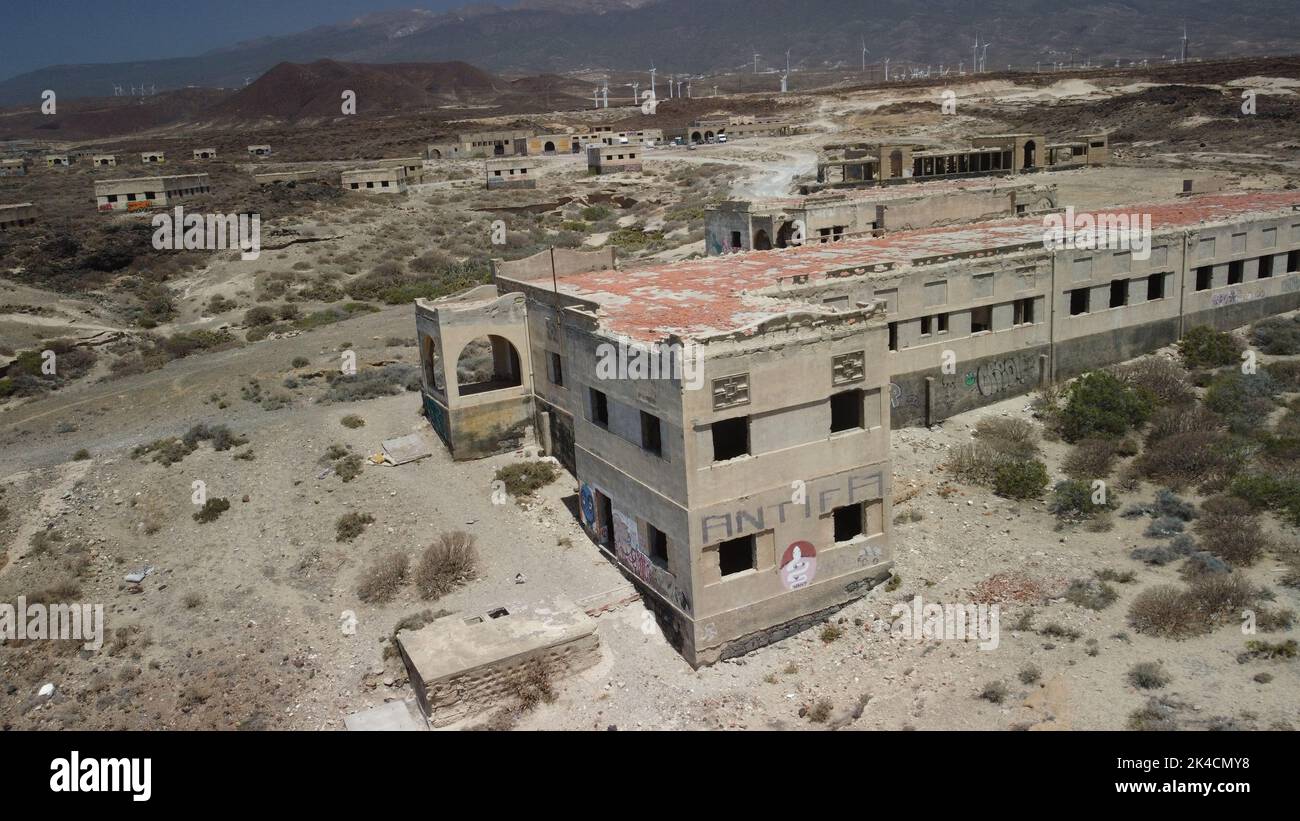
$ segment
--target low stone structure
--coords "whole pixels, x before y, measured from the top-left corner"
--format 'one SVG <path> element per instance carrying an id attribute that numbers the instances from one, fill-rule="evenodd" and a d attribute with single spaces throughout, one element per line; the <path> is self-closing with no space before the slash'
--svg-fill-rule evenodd
<path id="1" fill-rule="evenodd" d="M 408 192 L 405 169 L 401 166 L 348 170 L 342 171 L 340 177 L 341 186 L 345 191 L 354 192 L 402 194 Z"/>
<path id="2" fill-rule="evenodd" d="M 426 159 L 465 159 L 499 157 L 528 154 L 528 140 L 536 133 L 530 129 L 504 129 L 499 130 L 476 132 L 466 132 L 429 144 L 426 149 Z"/>
<path id="3" fill-rule="evenodd" d="M 27 173 L 27 166 L 25 160 L 18 158 L 0 160 L 0 177 L 9 176 L 25 176 Z"/>
<path id="4" fill-rule="evenodd" d="M 148 165 L 153 164 L 161 164 L 166 163 L 165 152 L 159 151 L 148 151 L 140 153 L 142 164 Z"/>
<path id="5" fill-rule="evenodd" d="M 215 148 L 201 148 L 192 150 L 192 158 L 196 160 L 206 160 L 215 159 L 217 156 L 217 152 Z"/>
<path id="6" fill-rule="evenodd" d="M 646 150 L 643 146 L 627 144 L 610 146 L 600 145 L 590 145 L 587 149 L 587 164 L 589 173 L 598 174 L 605 174 L 623 172 L 640 172 L 643 167 L 642 153 Z"/>
<path id="7" fill-rule="evenodd" d="M 486 188 L 491 189 L 505 188 L 510 189 L 528 189 L 537 187 L 535 178 L 529 174 L 537 167 L 537 163 L 524 158 L 509 158 L 496 160 L 486 160 L 484 165 L 485 183 Z"/>
<path id="8" fill-rule="evenodd" d="M 165 206 L 179 199 L 210 192 L 209 174 L 193 174 L 100 180 L 95 181 L 93 186 L 99 212 L 132 211 Z"/>
<path id="9" fill-rule="evenodd" d="M 0 231 L 5 231 L 33 224 L 36 222 L 36 211 L 33 203 L 17 203 L 19 204 L 0 205 Z"/>
<path id="10" fill-rule="evenodd" d="M 47 167 L 53 168 L 64 167 L 69 167 L 73 162 L 72 156 L 66 154 L 55 154 L 51 155 L 46 155 L 44 159 Z"/>
<path id="11" fill-rule="evenodd" d="M 97 154 L 91 156 L 91 165 L 95 167 L 114 167 L 118 164 L 115 155 L 107 154 Z"/>
<path id="12" fill-rule="evenodd" d="M 548 682 L 588 669 L 600 661 L 600 645 L 595 620 L 563 598 L 550 602 L 518 607 L 500 607 L 469 619 L 459 615 L 444 616 L 417 630 L 400 630 L 395 639 L 422 712 L 434 727 L 444 726 L 496 707 L 511 706 L 516 689 L 531 676 L 543 676 Z"/>
<path id="13" fill-rule="evenodd" d="M 272 152 L 272 149 L 270 145 L 260 144 L 262 145 L 248 145 L 247 148 L 249 155 L 255 158 L 264 158 L 270 156 Z"/>
<path id="14" fill-rule="evenodd" d="M 423 157 L 403 157 L 383 160 L 381 164 L 386 167 L 402 167 L 405 173 L 405 181 L 408 185 L 417 184 L 424 182 L 425 171 Z"/>

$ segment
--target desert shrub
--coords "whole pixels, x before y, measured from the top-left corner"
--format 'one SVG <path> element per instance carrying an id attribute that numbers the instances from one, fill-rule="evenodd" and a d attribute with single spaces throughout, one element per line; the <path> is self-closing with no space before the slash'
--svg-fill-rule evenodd
<path id="1" fill-rule="evenodd" d="M 1069 387 L 1060 417 L 1061 434 L 1067 441 L 1074 442 L 1084 438 L 1099 438 L 1120 437 L 1145 422 L 1152 412 L 1153 404 L 1151 397 L 1145 391 L 1128 386 L 1109 373 L 1095 370 L 1082 376 Z"/>
<path id="2" fill-rule="evenodd" d="M 996 467 L 1003 459 L 991 446 L 982 442 L 973 442 L 956 445 L 949 449 L 945 465 L 958 479 L 964 482 L 985 486 L 991 486 L 994 479 Z"/>
<path id="3" fill-rule="evenodd" d="M 1187 368 L 1213 368 L 1238 363 L 1243 348 L 1242 344 L 1230 334 L 1217 331 L 1207 326 L 1198 326 L 1188 330 L 1178 342 L 1178 348 Z"/>
<path id="4" fill-rule="evenodd" d="M 806 715 L 809 721 L 813 723 L 824 723 L 829 719 L 833 709 L 833 703 L 828 699 L 823 698 L 816 701 L 809 707 L 806 708 Z"/>
<path id="5" fill-rule="evenodd" d="M 1136 731 L 1156 731 L 1163 732 L 1174 731 L 1179 729 L 1175 707 L 1159 699 L 1151 697 L 1145 706 L 1134 711 L 1130 714 L 1127 723 L 1128 729 Z"/>
<path id="6" fill-rule="evenodd" d="M 1124 384 L 1150 395 L 1158 406 L 1184 407 L 1193 403 L 1196 397 L 1187 378 L 1186 371 L 1172 360 L 1161 356 L 1151 356 L 1113 367 L 1110 371 Z"/>
<path id="7" fill-rule="evenodd" d="M 837 640 L 843 636 L 843 630 L 835 624 L 827 623 L 819 633 L 819 637 L 824 644 L 830 644 Z"/>
<path id="8" fill-rule="evenodd" d="M 1029 460 L 1009 460 L 998 464 L 994 471 L 993 487 L 996 494 L 1011 499 L 1028 499 L 1040 497 L 1048 485 L 1049 480 L 1045 465 L 1036 459 Z"/>
<path id="9" fill-rule="evenodd" d="M 1179 570 L 1180 576 L 1186 581 L 1191 582 L 1203 576 L 1217 574 L 1226 574 L 1232 572 L 1232 567 L 1227 563 L 1213 554 L 1206 551 L 1197 551 L 1190 554 Z"/>
<path id="10" fill-rule="evenodd" d="M 1076 520 L 1096 515 L 1114 508 L 1118 504 L 1112 492 L 1107 491 L 1102 502 L 1094 502 L 1094 491 L 1091 483 L 1073 479 L 1059 482 L 1054 486 L 1052 497 L 1049 501 L 1048 510 L 1063 519 Z"/>
<path id="11" fill-rule="evenodd" d="M 1052 622 L 1044 626 L 1039 632 L 1042 635 L 1054 638 L 1065 639 L 1073 642 L 1082 636 L 1081 632 L 1073 628 L 1067 627 L 1056 622 Z"/>
<path id="12" fill-rule="evenodd" d="M 248 327 L 255 327 L 268 325 L 276 321 L 276 313 L 272 308 L 265 306 L 255 306 L 244 313 L 243 324 Z"/>
<path id="13" fill-rule="evenodd" d="M 76 451 L 73 456 L 73 461 L 83 461 L 91 458 L 90 452 L 87 449 L 83 448 Z"/>
<path id="14" fill-rule="evenodd" d="M 423 599 L 437 599 L 474 577 L 477 568 L 478 556 L 474 536 L 460 531 L 454 531 L 443 535 L 423 552 L 416 569 L 415 584 Z"/>
<path id="15" fill-rule="evenodd" d="M 361 475 L 363 468 L 363 458 L 358 454 L 349 454 L 334 462 L 333 467 L 335 472 L 343 482 L 349 482 Z"/>
<path id="16" fill-rule="evenodd" d="M 194 520 L 200 523 L 209 523 L 218 519 L 222 513 L 230 508 L 230 502 L 224 498 L 209 498 L 205 502 L 201 509 L 193 515 Z"/>
<path id="17" fill-rule="evenodd" d="M 291 363 L 292 368 L 301 368 L 306 367 L 310 364 L 310 360 L 308 358 L 299 356 L 294 358 Z"/>
<path id="18" fill-rule="evenodd" d="M 1300 361 L 1291 360 L 1268 363 L 1263 369 L 1287 391 L 1300 391 Z"/>
<path id="19" fill-rule="evenodd" d="M 362 572 L 357 591 L 358 599 L 368 603 L 384 603 L 392 600 L 400 588 L 406 577 L 409 561 L 404 553 L 391 552 L 378 557 Z"/>
<path id="20" fill-rule="evenodd" d="M 1256 625 L 1259 630 L 1265 632 L 1279 632 L 1291 629 L 1296 621 L 1296 613 L 1292 610 L 1285 608 L 1259 608 L 1256 612 Z"/>
<path id="21" fill-rule="evenodd" d="M 1093 610 L 1102 610 L 1114 602 L 1118 597 L 1118 593 L 1113 586 L 1098 578 L 1072 579 L 1065 595 L 1066 600 L 1077 606 Z"/>
<path id="22" fill-rule="evenodd" d="M 1162 516 L 1153 520 L 1145 530 L 1143 535 L 1149 538 L 1171 538 L 1182 532 L 1185 526 L 1183 520 L 1175 517 Z"/>
<path id="23" fill-rule="evenodd" d="M 495 479 L 504 483 L 505 490 L 512 496 L 517 498 L 529 496 L 558 478 L 560 472 L 553 462 L 540 460 L 513 463 L 498 469 L 495 475 Z"/>
<path id="24" fill-rule="evenodd" d="M 1001 455 L 1017 459 L 1030 459 L 1038 453 L 1038 432 L 1032 423 L 1024 419 L 1000 417 L 986 417 L 977 423 L 974 430 L 974 435 L 977 440 L 985 443 Z"/>
<path id="25" fill-rule="evenodd" d="M 1292 659 L 1300 655 L 1300 644 L 1294 638 L 1276 643 L 1262 640 L 1251 640 L 1246 643 L 1246 651 L 1238 655 L 1237 659 L 1240 664 L 1253 660 Z"/>
<path id="26" fill-rule="evenodd" d="M 993 681 L 985 684 L 978 695 L 978 698 L 988 701 L 994 704 L 999 704 L 1003 703 L 1009 694 L 1009 690 L 1005 683 L 1001 681 Z"/>
<path id="27" fill-rule="evenodd" d="M 540 659 L 533 659 L 512 675 L 508 685 L 508 689 L 520 711 L 533 710 L 539 703 L 553 703 L 557 698 L 550 667 Z"/>
<path id="28" fill-rule="evenodd" d="M 1255 324 L 1252 329 L 1253 340 L 1263 353 L 1273 355 L 1289 355 L 1300 354 L 1300 314 L 1289 318 L 1274 317 L 1263 320 Z"/>
<path id="29" fill-rule="evenodd" d="M 1147 433 L 1148 444 L 1162 440 L 1174 435 L 1184 433 L 1210 433 L 1223 430 L 1226 426 L 1225 419 L 1197 404 L 1189 407 L 1169 407 L 1157 409 L 1152 415 Z"/>
<path id="30" fill-rule="evenodd" d="M 1255 473 L 1236 477 L 1231 484 L 1231 493 L 1247 502 L 1254 508 L 1272 510 L 1276 512 L 1294 525 L 1300 526 L 1300 477 Z"/>
<path id="31" fill-rule="evenodd" d="M 481 261 L 471 260 L 464 262 L 450 262 L 433 272 L 409 274 L 402 271 L 399 265 L 391 261 L 380 263 L 371 273 L 353 280 L 346 285 L 347 294 L 354 300 L 376 301 L 391 305 L 410 303 L 417 298 L 435 299 L 486 283 L 490 274 L 488 266 Z"/>
<path id="32" fill-rule="evenodd" d="M 352 429 L 356 429 L 365 426 L 365 420 L 360 416 L 353 414 L 347 414 L 339 421 L 343 426 Z"/>
<path id="33" fill-rule="evenodd" d="M 1117 454 L 1117 441 L 1112 439 L 1098 439 L 1091 438 L 1078 440 L 1062 462 L 1062 470 L 1069 478 L 1082 480 L 1104 479 L 1111 474 Z"/>
<path id="34" fill-rule="evenodd" d="M 361 401 L 420 389 L 420 372 L 415 366 L 400 363 L 386 365 L 380 368 L 369 369 L 348 375 L 334 375 L 330 381 L 330 385 L 321 398 L 323 402 L 338 402 Z"/>
<path id="35" fill-rule="evenodd" d="M 1245 456 L 1238 444 L 1222 433 L 1197 431 L 1172 435 L 1148 445 L 1147 450 L 1137 458 L 1134 465 L 1138 473 L 1148 479 L 1178 489 L 1195 484 L 1208 488 L 1222 486 L 1238 473 L 1244 463 Z"/>
<path id="36" fill-rule="evenodd" d="M 1061 402 L 1063 398 L 1062 387 L 1056 384 L 1050 384 L 1035 391 L 1031 399 L 1029 407 L 1033 417 L 1044 423 L 1049 434 L 1053 434 L 1059 428 L 1060 420 Z"/>
<path id="37" fill-rule="evenodd" d="M 1041 680 L 1041 671 L 1035 664 L 1029 663 L 1019 671 L 1018 677 L 1022 684 L 1031 685 Z"/>
<path id="38" fill-rule="evenodd" d="M 1231 496 L 1209 498 L 1204 507 L 1204 514 L 1195 525 L 1206 550 L 1234 565 L 1249 565 L 1260 559 L 1267 541 L 1256 513 L 1246 501 Z"/>
<path id="39" fill-rule="evenodd" d="M 152 461 L 167 467 L 180 461 L 195 450 L 195 446 L 189 445 L 177 437 L 169 437 L 136 446 L 131 453 L 132 459 L 148 454 L 152 454 Z"/>
<path id="40" fill-rule="evenodd" d="M 1196 542 L 1189 536 L 1185 534 L 1180 534 L 1167 543 L 1148 547 L 1133 548 L 1129 556 L 1134 560 L 1157 566 L 1163 566 L 1192 554 L 1197 550 Z"/>
<path id="41" fill-rule="evenodd" d="M 1131 604 L 1128 616 L 1129 622 L 1138 632 L 1170 638 L 1184 638 L 1206 632 L 1194 604 L 1181 588 L 1171 585 L 1162 585 L 1148 588 L 1140 592 Z"/>
<path id="42" fill-rule="evenodd" d="M 1095 572 L 1095 577 L 1102 581 L 1113 582 L 1124 584 L 1133 582 L 1137 576 L 1132 570 L 1118 571 L 1110 568 L 1106 568 Z"/>
<path id="43" fill-rule="evenodd" d="M 1127 679 L 1133 686 L 1139 689 L 1158 689 L 1167 685 L 1172 680 L 1159 662 L 1148 662 L 1136 663 L 1128 672 Z"/>
<path id="44" fill-rule="evenodd" d="M 1230 430 L 1240 433 L 1247 433 L 1261 428 L 1274 407 L 1272 400 L 1280 391 L 1280 385 L 1265 371 L 1244 375 L 1237 370 L 1216 375 L 1211 381 L 1203 404 L 1206 409 L 1223 417 L 1227 422 Z"/>
<path id="45" fill-rule="evenodd" d="M 375 521 L 373 516 L 367 513 L 350 512 L 339 517 L 336 523 L 336 541 L 341 542 L 353 540 L 363 532 L 367 525 Z"/>

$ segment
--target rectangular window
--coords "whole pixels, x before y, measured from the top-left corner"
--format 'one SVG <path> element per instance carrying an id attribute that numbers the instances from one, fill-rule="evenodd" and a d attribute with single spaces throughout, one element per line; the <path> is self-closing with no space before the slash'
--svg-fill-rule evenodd
<path id="1" fill-rule="evenodd" d="M 743 416 L 730 419 L 716 421 L 711 425 L 711 429 L 714 457 L 714 461 L 718 462 L 736 458 L 750 453 L 749 428 L 749 416 Z"/>
<path id="2" fill-rule="evenodd" d="M 834 542 L 847 542 L 865 533 L 863 503 L 858 503 L 834 509 L 832 513 L 834 536 Z"/>
<path id="3" fill-rule="evenodd" d="M 548 352 L 548 356 L 550 368 L 549 378 L 552 383 L 558 386 L 564 386 L 563 367 L 561 355 L 554 352 Z"/>
<path id="4" fill-rule="evenodd" d="M 1034 297 L 1018 299 L 1013 304 L 1013 325 L 1034 324 Z"/>
<path id="5" fill-rule="evenodd" d="M 755 537 L 751 535 L 730 540 L 720 543 L 719 548 L 719 564 L 721 575 L 726 576 L 752 569 L 756 566 L 755 551 Z"/>
<path id="6" fill-rule="evenodd" d="M 1195 291 L 1201 291 L 1208 290 L 1212 287 L 1213 277 L 1213 271 L 1212 266 L 1201 266 L 1196 269 L 1196 280 Z"/>
<path id="7" fill-rule="evenodd" d="M 1300 269 L 1300 251 L 1290 251 L 1287 255 L 1287 262 L 1286 266 L 1287 272 L 1294 272 Z"/>
<path id="8" fill-rule="evenodd" d="M 898 342 L 898 333 L 897 322 L 890 322 L 888 325 L 888 350 L 892 351 L 896 351 L 899 349 Z"/>
<path id="9" fill-rule="evenodd" d="M 647 522 L 647 544 L 651 558 L 666 567 L 668 563 L 668 543 L 666 534 Z"/>
<path id="10" fill-rule="evenodd" d="M 643 450 L 656 455 L 662 455 L 661 425 L 659 418 L 642 410 L 640 414 L 641 422 L 641 442 Z"/>
<path id="11" fill-rule="evenodd" d="M 1129 297 L 1129 280 L 1113 280 L 1110 285 L 1109 307 L 1114 308 L 1127 306 Z"/>
<path id="12" fill-rule="evenodd" d="M 603 427 L 608 427 L 609 421 L 607 396 L 602 392 L 593 388 L 590 390 L 591 412 L 591 421 L 596 424 Z"/>
<path id="13" fill-rule="evenodd" d="M 1149 301 L 1156 300 L 1164 298 L 1165 294 L 1164 290 L 1165 276 L 1163 273 L 1155 273 L 1148 276 L 1147 299 Z"/>
<path id="14" fill-rule="evenodd" d="M 1269 256 L 1260 257 L 1258 261 L 1258 278 L 1263 279 L 1273 277 L 1273 266 L 1274 258 L 1270 254 Z"/>
<path id="15" fill-rule="evenodd" d="M 991 306 L 985 306 L 972 309 L 971 314 L 971 333 L 974 334 L 991 330 L 992 326 L 992 310 Z"/>
<path id="16" fill-rule="evenodd" d="M 1228 285 L 1238 284 L 1242 283 L 1244 279 L 1244 261 L 1240 260 L 1229 262 L 1228 281 Z"/>
<path id="17" fill-rule="evenodd" d="M 864 427 L 863 411 L 864 407 L 863 391 L 859 389 L 844 392 L 832 395 L 830 399 L 831 413 L 831 433 Z"/>
<path id="18" fill-rule="evenodd" d="M 944 334 L 948 332 L 949 328 L 949 316 L 947 313 L 937 314 L 937 332 L 940 334 Z"/>
<path id="19" fill-rule="evenodd" d="M 924 337 L 931 335 L 932 327 L 932 319 L 928 316 L 920 318 L 920 335 Z"/>
<path id="20" fill-rule="evenodd" d="M 1069 291 L 1070 299 L 1070 315 L 1075 316 L 1089 313 L 1090 293 L 1090 289 L 1086 288 L 1080 288 Z"/>

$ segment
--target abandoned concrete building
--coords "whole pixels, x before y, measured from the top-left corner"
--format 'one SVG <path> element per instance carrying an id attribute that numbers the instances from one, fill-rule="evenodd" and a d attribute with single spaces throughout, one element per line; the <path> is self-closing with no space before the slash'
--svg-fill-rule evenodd
<path id="1" fill-rule="evenodd" d="M 508 129 L 503 130 L 461 133 L 450 139 L 429 144 L 426 149 L 426 158 L 431 159 L 454 159 L 479 158 L 526 155 L 528 151 L 528 139 L 534 136 L 534 131 L 530 129 Z"/>
<path id="2" fill-rule="evenodd" d="M 257 145 L 248 145 L 246 148 L 249 155 L 255 158 L 264 158 L 270 156 L 272 153 L 272 149 L 270 145 L 262 144 Z"/>
<path id="3" fill-rule="evenodd" d="M 583 143 L 580 136 L 572 133 L 553 133 L 532 136 L 526 139 L 526 154 L 530 156 L 539 156 L 563 154 L 579 154 L 582 150 Z"/>
<path id="4" fill-rule="evenodd" d="M 484 163 L 485 186 L 489 189 L 523 189 L 536 187 L 535 171 L 536 163 L 522 157 L 514 157 L 503 159 L 488 159 Z"/>
<path id="5" fill-rule="evenodd" d="M 641 590 L 671 640 L 694 666 L 739 654 L 813 624 L 887 575 L 891 563 L 888 431 L 892 425 L 926 424 L 1170 344 L 1195 324 L 1227 329 L 1300 306 L 1300 193 L 1282 191 L 1196 197 L 1075 215 L 1076 225 L 1112 225 L 1120 215 L 1149 218 L 1148 241 L 1126 248 L 1082 242 L 1049 247 L 1044 236 L 1049 217 L 1009 219 L 621 270 L 610 252 L 551 251 L 494 266 L 495 284 L 441 300 L 416 302 L 425 415 L 457 460 L 518 448 L 531 435 L 577 477 L 581 522 Z"/>
<path id="6" fill-rule="evenodd" d="M 192 159 L 199 160 L 204 160 L 215 159 L 217 155 L 217 152 L 215 148 L 201 148 L 192 150 Z"/>
<path id="7" fill-rule="evenodd" d="M 640 172 L 643 167 L 642 153 L 646 150 L 644 146 L 630 144 L 609 146 L 603 145 L 588 145 L 587 150 L 587 164 L 588 172 L 594 174 L 606 174 L 622 172 Z"/>
<path id="8" fill-rule="evenodd" d="M 556 249 L 523 260 L 494 263 L 496 282 L 440 301 L 416 301 L 426 416 L 457 459 L 478 458 L 520 444 L 533 426 L 543 447 L 569 468 L 580 483 L 581 520 L 595 542 L 629 573 L 676 647 L 693 666 L 740 654 L 810 626 L 886 577 L 892 560 L 889 551 L 888 378 L 883 357 L 869 354 L 886 346 L 881 301 L 871 301 L 846 310 L 756 293 L 771 281 L 766 266 L 735 267 L 725 276 L 701 280 L 704 264 L 663 266 L 636 272 L 615 270 L 613 251 L 581 252 Z M 608 369 L 617 356 L 650 368 Z"/>
<path id="9" fill-rule="evenodd" d="M 694 122 L 680 134 L 695 143 L 711 142 L 722 136 L 726 136 L 728 140 L 750 137 L 763 137 L 784 135 L 791 132 L 792 125 L 782 117 L 763 117 L 751 115 L 739 115 L 724 118 L 700 119 Z"/>
<path id="10" fill-rule="evenodd" d="M 654 145 L 663 142 L 664 132 L 659 129 L 650 129 L 619 131 L 613 131 L 611 126 L 604 130 L 592 131 L 576 135 L 576 139 L 583 145 L 589 146 L 594 145 L 616 146 L 637 145 Z"/>
<path id="11" fill-rule="evenodd" d="M 798 243 L 835 242 L 852 237 L 1045 212 L 1057 207 L 1056 187 L 1023 180 L 958 179 L 920 183 L 914 186 L 857 188 L 828 191 L 809 196 L 727 201 L 706 208 L 705 248 L 708 255 L 786 247 Z"/>
<path id="12" fill-rule="evenodd" d="M 192 174 L 101 180 L 94 181 L 94 191 L 97 203 L 97 210 L 101 212 L 132 211 L 165 206 L 177 200 L 196 195 L 210 193 L 209 174 Z"/>
<path id="13" fill-rule="evenodd" d="M 158 151 L 147 151 L 140 154 L 142 164 L 148 165 L 153 164 L 163 164 L 166 160 L 164 152 Z"/>
<path id="14" fill-rule="evenodd" d="M 0 160 L 0 176 L 25 176 L 27 173 L 27 166 L 26 161 L 20 158 Z"/>
<path id="15" fill-rule="evenodd" d="M 942 179 L 986 175 L 1004 175 L 1043 170 L 1057 170 L 1106 164 L 1109 160 L 1108 136 L 1104 134 L 1086 135 L 1079 141 L 1048 144 L 1042 135 L 1026 134 L 1001 134 L 976 137 L 969 148 L 927 148 L 911 144 L 882 143 L 842 146 L 828 150 L 818 163 L 817 182 L 823 185 L 873 185 L 908 180 Z"/>
<path id="16" fill-rule="evenodd" d="M 33 224 L 36 222 L 36 211 L 34 205 L 30 202 L 16 204 L 0 205 L 0 231 L 5 231 Z"/>
<path id="17" fill-rule="evenodd" d="M 324 179 L 330 172 L 323 169 L 310 170 L 280 171 L 252 174 L 254 181 L 261 185 L 280 183 L 290 183 Z"/>
<path id="18" fill-rule="evenodd" d="M 95 167 L 115 167 L 117 163 L 116 155 L 106 154 L 97 154 L 90 157 L 91 165 Z"/>
<path id="19" fill-rule="evenodd" d="M 399 194 L 408 192 L 405 168 L 399 165 L 375 168 L 346 170 L 341 172 L 340 181 L 342 190 L 372 193 L 388 193 Z"/>
<path id="20" fill-rule="evenodd" d="M 381 161 L 381 165 L 388 167 L 399 166 L 403 168 L 405 173 L 405 180 L 408 185 L 424 183 L 425 173 L 424 160 L 420 157 L 404 157 L 388 159 Z"/>
<path id="21" fill-rule="evenodd" d="M 55 154 L 44 156 L 46 166 L 52 168 L 65 167 L 69 167 L 73 161 L 71 156 L 67 154 Z"/>

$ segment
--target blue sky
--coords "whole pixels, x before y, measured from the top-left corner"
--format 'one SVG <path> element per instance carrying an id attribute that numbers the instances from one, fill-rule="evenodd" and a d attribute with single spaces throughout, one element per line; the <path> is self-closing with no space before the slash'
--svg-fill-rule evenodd
<path id="1" fill-rule="evenodd" d="M 188 56 L 256 37 L 294 33 L 319 25 L 340 22 L 370 12 L 404 8 L 449 9 L 467 4 L 465 0 L 254 0 L 0 0 L 0 80 L 44 66 L 65 63 L 96 63 L 167 57 Z"/>

